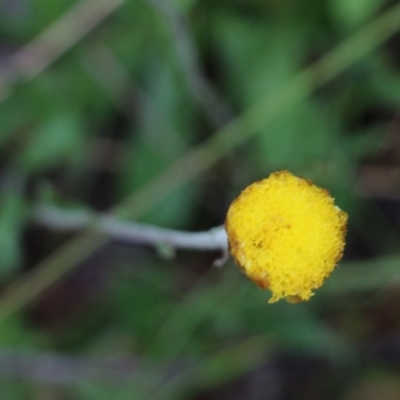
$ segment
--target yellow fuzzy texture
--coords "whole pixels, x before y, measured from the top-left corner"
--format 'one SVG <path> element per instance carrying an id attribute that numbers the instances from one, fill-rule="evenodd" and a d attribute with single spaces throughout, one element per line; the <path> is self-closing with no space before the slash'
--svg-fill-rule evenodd
<path id="1" fill-rule="evenodd" d="M 272 174 L 266 179 L 254 183 L 246 188 L 231 205 L 228 211 L 225 225 L 228 236 L 230 252 L 245 274 L 259 286 L 272 292 L 271 303 L 283 298 L 292 302 L 307 301 L 313 294 L 313 290 L 321 286 L 324 280 L 332 271 L 342 256 L 344 248 L 347 219 L 347 214 L 334 205 L 334 200 L 327 191 L 316 186 L 308 180 L 295 176 L 287 171 L 280 171 Z"/>

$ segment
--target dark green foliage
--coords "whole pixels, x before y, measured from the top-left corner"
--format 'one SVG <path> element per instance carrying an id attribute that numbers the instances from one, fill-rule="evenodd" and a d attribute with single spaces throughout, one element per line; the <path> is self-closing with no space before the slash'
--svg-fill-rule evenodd
<path id="1" fill-rule="evenodd" d="M 290 80 L 398 2 L 379 0 L 218 0 L 127 0 L 36 76 L 30 76 L 30 59 L 24 61 L 24 73 L 18 74 L 13 66 L 15 53 L 26 51 L 35 38 L 80 3 L 75 1 L 3 0 L 0 4 L 0 285 L 3 291 L 10 286 L 16 302 L 25 296 L 10 285 L 21 276 L 27 276 L 32 291 L 39 282 L 29 274 L 43 267 L 37 264 L 71 239 L 71 233 L 54 232 L 34 222 L 35 205 L 43 201 L 103 212 L 124 203 L 126 215 L 133 196 L 201 144 L 220 132 L 227 120 L 239 117 L 240 133 L 250 138 L 204 171 L 193 157 L 184 169 L 166 177 L 159 192 L 151 191 L 147 202 L 157 205 L 136 216 L 139 220 L 174 229 L 198 230 L 221 224 L 230 201 L 248 184 L 278 169 L 289 169 L 328 189 L 351 218 L 345 258 L 324 287 L 306 304 L 267 304 L 269 295 L 250 284 L 231 262 L 221 269 L 210 266 L 214 256 L 185 251 L 174 254 L 169 247 L 154 250 L 112 240 L 90 255 L 42 296 L 27 300 L 6 320 L 1 316 L 16 305 L 0 297 L 0 398 L 15 400 L 42 399 L 164 399 L 269 399 L 269 387 L 259 386 L 258 397 L 247 388 L 260 373 L 265 383 L 277 376 L 280 392 L 274 399 L 329 399 L 329 386 L 344 399 L 358 399 L 365 391 L 365 376 L 372 375 L 382 393 L 392 393 L 399 384 L 396 371 L 400 357 L 394 353 L 400 322 L 398 284 L 400 229 L 399 176 L 400 159 L 399 130 L 400 81 L 398 33 L 321 86 L 313 84 L 336 68 L 325 64 L 302 89 L 306 95 L 289 106 L 279 97 L 285 89 L 290 103 Z M 36 366 L 44 375 L 10 370 L 2 357 L 2 350 L 11 348 L 23 351 L 52 352 L 70 356 L 74 361 L 93 357 L 97 366 L 105 365 L 113 357 L 127 357 L 115 375 L 108 372 L 77 373 L 63 382 L 52 382 L 48 366 Z M 267 109 L 248 113 L 273 93 L 281 100 Z M 364 31 L 360 47 L 373 43 L 381 30 Z M 304 372 L 309 359 L 328 367 Z M 291 394 L 289 377 L 301 382 Z M 292 360 L 300 360 L 300 371 L 291 370 Z M 62 260 L 54 258 L 54 269 L 62 268 Z M 34 56 L 47 58 L 46 48 Z M 180 181 L 188 170 L 192 179 Z M 159 259 L 156 251 L 173 259 Z M 69 253 L 72 269 L 76 254 Z M 40 278 L 51 281 L 51 273 Z"/>

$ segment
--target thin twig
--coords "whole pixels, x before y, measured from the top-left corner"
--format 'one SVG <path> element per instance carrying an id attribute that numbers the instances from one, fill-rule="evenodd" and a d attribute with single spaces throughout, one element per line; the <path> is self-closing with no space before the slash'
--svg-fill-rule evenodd
<path id="1" fill-rule="evenodd" d="M 153 120 L 157 125 L 157 129 L 161 129 L 163 134 L 158 136 L 154 141 L 151 135 L 143 135 L 149 148 L 164 162 L 170 162 L 170 157 L 165 150 L 172 141 L 177 147 L 184 148 L 184 141 L 181 135 L 165 116 L 146 92 L 132 78 L 128 72 L 117 59 L 108 47 L 101 43 L 91 46 L 87 46 L 87 48 L 82 56 L 82 64 L 90 76 L 103 91 L 108 95 L 116 109 L 123 113 L 127 119 L 133 123 L 137 123 L 137 116 L 134 107 L 139 107 L 139 112 L 146 113 L 150 113 Z M 165 137 L 165 147 L 159 140 Z M 128 93 L 130 97 L 130 101 L 126 101 L 126 94 Z"/>
<path id="2" fill-rule="evenodd" d="M 120 356 L 104 358 L 87 356 L 83 357 L 70 356 L 61 354 L 32 351 L 5 349 L 0 349 L 0 375 L 2 378 L 17 379 L 24 379 L 29 381 L 50 384 L 72 384 L 89 380 L 97 380 L 114 382 L 129 381 L 139 366 L 139 361 L 136 357 L 130 356 Z"/>
<path id="3" fill-rule="evenodd" d="M 137 244 L 142 244 L 151 245 L 156 247 L 163 246 L 167 246 L 176 249 L 187 249 L 208 251 L 217 250 L 227 253 L 227 236 L 224 227 L 220 226 L 204 232 L 187 232 L 162 228 L 147 224 L 129 221 L 125 221 L 110 214 L 104 214 L 96 215 L 88 211 L 82 210 L 68 210 L 46 205 L 42 205 L 37 207 L 34 213 L 35 222 L 53 230 L 76 232 L 92 225 L 101 233 L 113 239 L 128 241 Z"/>
<path id="4" fill-rule="evenodd" d="M 199 61 L 199 56 L 196 45 L 184 16 L 180 12 L 171 0 L 148 0 L 164 17 L 170 28 L 178 57 L 186 83 L 194 98 L 201 106 L 209 119 L 217 128 L 225 124 L 234 116 L 231 107 L 222 99 L 202 72 Z"/>
<path id="5" fill-rule="evenodd" d="M 201 377 L 200 371 L 207 370 L 219 360 L 228 364 L 232 358 L 238 374 L 265 361 L 266 352 L 265 337 L 250 337 L 243 341 L 231 345 L 214 352 L 200 359 L 183 358 L 170 362 L 141 362 L 145 359 L 134 354 L 98 355 L 88 355 L 78 356 L 44 351 L 0 348 L 0 377 L 4 382 L 8 379 L 15 381 L 23 380 L 38 383 L 54 385 L 71 385 L 98 381 L 119 385 L 118 388 L 130 390 L 131 385 L 146 374 L 150 377 L 149 385 L 154 393 L 155 383 L 160 384 L 160 389 L 167 385 L 187 382 L 190 379 Z"/>
<path id="6" fill-rule="evenodd" d="M 11 93 L 13 85 L 20 81 L 27 81 L 32 79 L 38 75 L 46 69 L 91 31 L 115 10 L 123 4 L 126 0 L 85 0 L 78 3 L 43 31 L 35 38 L 7 59 L 4 66 L 0 69 L 0 102 L 8 97 Z"/>

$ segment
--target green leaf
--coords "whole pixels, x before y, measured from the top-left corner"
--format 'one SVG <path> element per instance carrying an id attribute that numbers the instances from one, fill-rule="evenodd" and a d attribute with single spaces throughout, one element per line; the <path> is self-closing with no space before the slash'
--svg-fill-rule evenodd
<path id="1" fill-rule="evenodd" d="M 26 171 L 40 171 L 44 169 L 58 165 L 62 162 L 68 162 L 75 159 L 80 153 L 82 147 L 83 131 L 78 115 L 66 112 L 51 117 L 40 126 L 20 156 L 18 161 L 21 167 Z"/>
<path id="2" fill-rule="evenodd" d="M 194 193 L 192 185 L 188 184 L 177 190 L 171 194 L 163 198 L 161 202 L 152 208 L 151 210 L 140 217 L 141 220 L 150 223 L 167 227 L 172 226 L 176 228 L 181 228 L 186 225 L 188 218 L 192 211 Z M 161 159 L 158 152 L 148 144 L 143 141 L 138 139 L 136 143 L 135 151 L 132 160 L 134 162 L 129 170 L 125 170 L 125 179 L 130 179 L 130 181 L 125 183 L 127 187 L 131 186 L 131 191 L 138 189 L 167 168 L 170 162 Z"/>
<path id="3" fill-rule="evenodd" d="M 262 98 L 268 93 L 284 84 L 298 69 L 301 64 L 306 36 L 305 27 L 271 22 L 267 24 L 255 23 L 236 17 L 225 17 L 223 18 L 215 18 L 214 23 L 217 50 L 219 53 L 224 70 L 223 80 L 229 93 L 233 95 L 240 106 L 246 109 Z"/>
<path id="4" fill-rule="evenodd" d="M 132 151 L 122 171 L 121 184 L 122 198 L 143 186 L 180 158 L 186 154 L 190 147 L 189 139 L 194 128 L 193 112 L 184 90 L 180 87 L 178 78 L 170 66 L 153 65 L 148 72 L 148 86 L 149 98 L 145 101 L 143 110 L 138 121 L 138 131 L 134 133 L 132 140 Z M 188 183 L 163 199 L 145 215 L 141 216 L 141 220 L 158 225 L 180 228 L 184 228 L 193 209 L 195 194 L 194 184 Z"/>
<path id="5" fill-rule="evenodd" d="M 285 168 L 294 169 L 329 158 L 336 144 L 334 139 L 337 134 L 334 128 L 334 124 L 329 124 L 329 120 L 328 116 L 324 114 L 324 110 L 310 100 L 308 100 L 294 107 L 283 116 L 278 118 L 268 125 L 256 138 L 258 145 L 257 147 L 259 155 L 258 164 L 263 170 Z"/>
<path id="6" fill-rule="evenodd" d="M 376 12 L 380 9 L 384 2 L 383 0 L 330 0 L 330 6 L 332 17 L 336 20 L 338 24 L 343 26 L 347 28 L 353 28 L 358 26 L 362 24 L 372 17 Z"/>
<path id="7" fill-rule="evenodd" d="M 198 0 L 173 0 L 173 2 L 175 5 L 175 7 L 177 7 L 183 11 L 185 12 L 190 11 L 191 8 L 194 7 L 197 1 Z"/>

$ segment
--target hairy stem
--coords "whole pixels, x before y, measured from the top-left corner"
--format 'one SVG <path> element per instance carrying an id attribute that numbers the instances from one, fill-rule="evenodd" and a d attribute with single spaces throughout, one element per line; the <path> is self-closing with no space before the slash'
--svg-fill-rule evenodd
<path id="1" fill-rule="evenodd" d="M 91 226 L 95 227 L 97 231 L 113 239 L 129 241 L 138 244 L 142 244 L 156 246 L 166 245 L 174 249 L 213 250 L 227 251 L 227 236 L 223 226 L 216 227 L 207 231 L 201 232 L 189 232 L 163 228 L 147 224 L 123 220 L 110 214 L 103 214 L 97 215 L 85 210 L 67 210 L 51 206 L 41 205 L 35 210 L 34 217 L 35 221 L 44 226 L 53 230 L 66 231 L 76 231 Z"/>

